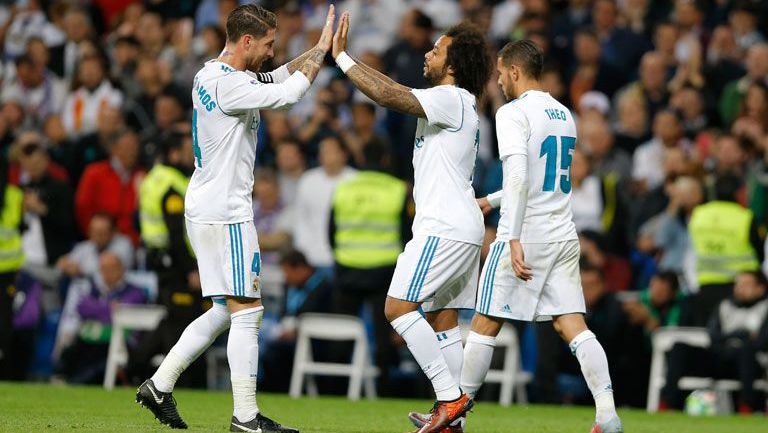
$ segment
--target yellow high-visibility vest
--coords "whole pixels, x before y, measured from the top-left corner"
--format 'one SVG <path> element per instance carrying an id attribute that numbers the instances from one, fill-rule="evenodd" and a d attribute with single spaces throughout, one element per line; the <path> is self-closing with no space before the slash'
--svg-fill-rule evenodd
<path id="1" fill-rule="evenodd" d="M 334 255 L 337 263 L 343 266 L 361 269 L 367 269 L 395 264 L 402 249 L 401 228 L 401 217 L 407 193 L 407 188 L 405 182 L 387 174 L 373 171 L 364 171 L 337 185 L 333 200 L 334 217 L 336 226 Z"/>
<path id="2" fill-rule="evenodd" d="M 157 163 L 150 171 L 140 185 L 140 201 L 139 205 L 141 238 L 146 247 L 157 249 L 166 249 L 169 245 L 169 233 L 163 217 L 163 198 L 171 188 L 184 196 L 189 183 L 189 178 L 175 168 Z"/>
<path id="3" fill-rule="evenodd" d="M 21 189 L 12 185 L 7 185 L 5 191 L 5 200 L 0 217 L 0 273 L 17 271 L 24 264 L 24 255 L 22 247 L 22 240 L 19 228 L 23 213 L 23 201 L 24 195 Z"/>
<path id="4" fill-rule="evenodd" d="M 750 242 L 750 231 L 753 215 L 751 211 L 734 202 L 718 201 L 713 201 L 699 206 L 694 209 L 688 228 L 696 256 L 696 266 L 699 285 L 732 283 L 740 272 L 757 270 L 759 266 L 756 254 Z"/>

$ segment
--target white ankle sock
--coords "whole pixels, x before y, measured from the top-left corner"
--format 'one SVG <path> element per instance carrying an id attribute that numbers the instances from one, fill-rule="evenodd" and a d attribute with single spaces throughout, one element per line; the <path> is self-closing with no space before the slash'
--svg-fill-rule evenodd
<path id="1" fill-rule="evenodd" d="M 462 390 L 474 398 L 478 389 L 482 386 L 490 366 L 496 342 L 496 337 L 483 335 L 470 331 L 464 350 L 464 361 L 460 381 Z"/>
<path id="2" fill-rule="evenodd" d="M 451 401 L 459 398 L 461 394 L 456 381 L 451 374 L 446 361 L 435 338 L 434 331 L 417 310 L 399 317 L 391 322 L 394 329 L 406 342 L 415 359 L 432 383 L 438 401 Z"/>
<path id="3" fill-rule="evenodd" d="M 613 398 L 613 392 L 606 355 L 604 350 L 591 331 L 586 330 L 575 337 L 569 344 L 571 351 L 577 358 L 581 366 L 581 370 L 595 401 L 596 407 L 596 420 L 599 424 L 617 416 Z"/>
<path id="4" fill-rule="evenodd" d="M 253 420 L 259 412 L 256 400 L 256 396 L 258 361 L 258 339 L 263 313 L 263 306 L 238 311 L 231 315 L 231 327 L 227 347 L 227 354 L 230 368 L 234 406 L 233 414 L 240 422 L 247 422 Z"/>
<path id="5" fill-rule="evenodd" d="M 458 326 L 449 330 L 435 333 L 442 353 L 448 366 L 449 370 L 457 383 L 459 382 L 460 378 L 463 360 L 463 349 L 461 339 L 461 331 Z"/>
<path id="6" fill-rule="evenodd" d="M 166 356 L 151 379 L 158 390 L 162 392 L 172 392 L 176 382 L 181 373 L 196 359 L 200 356 L 221 333 L 230 326 L 230 316 L 226 306 L 214 303 L 212 307 L 187 326 L 178 341 Z"/>

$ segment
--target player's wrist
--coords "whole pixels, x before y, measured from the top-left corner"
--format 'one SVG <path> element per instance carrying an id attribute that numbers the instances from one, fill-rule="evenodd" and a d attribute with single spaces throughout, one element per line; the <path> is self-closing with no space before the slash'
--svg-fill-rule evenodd
<path id="1" fill-rule="evenodd" d="M 345 51 L 341 51 L 336 57 L 336 62 L 339 68 L 346 74 L 349 69 L 356 65 L 356 63 Z"/>

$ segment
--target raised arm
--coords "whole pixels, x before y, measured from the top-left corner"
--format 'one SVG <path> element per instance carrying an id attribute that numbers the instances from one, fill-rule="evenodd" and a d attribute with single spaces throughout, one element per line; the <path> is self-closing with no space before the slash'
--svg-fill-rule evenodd
<path id="1" fill-rule="evenodd" d="M 409 88 L 397 83 L 365 64 L 354 60 L 345 52 L 349 27 L 349 16 L 346 11 L 342 16 L 338 27 L 333 39 L 333 55 L 342 70 L 357 88 L 374 101 L 384 107 L 419 117 L 426 118 L 425 111 L 416 97 Z"/>

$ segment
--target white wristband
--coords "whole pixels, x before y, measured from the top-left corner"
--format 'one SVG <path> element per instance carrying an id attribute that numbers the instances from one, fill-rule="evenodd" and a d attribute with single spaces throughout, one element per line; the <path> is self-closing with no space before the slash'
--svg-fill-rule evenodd
<path id="1" fill-rule="evenodd" d="M 343 50 L 336 58 L 336 62 L 340 69 L 346 74 L 348 70 L 352 67 L 356 65 L 356 62 Z"/>

